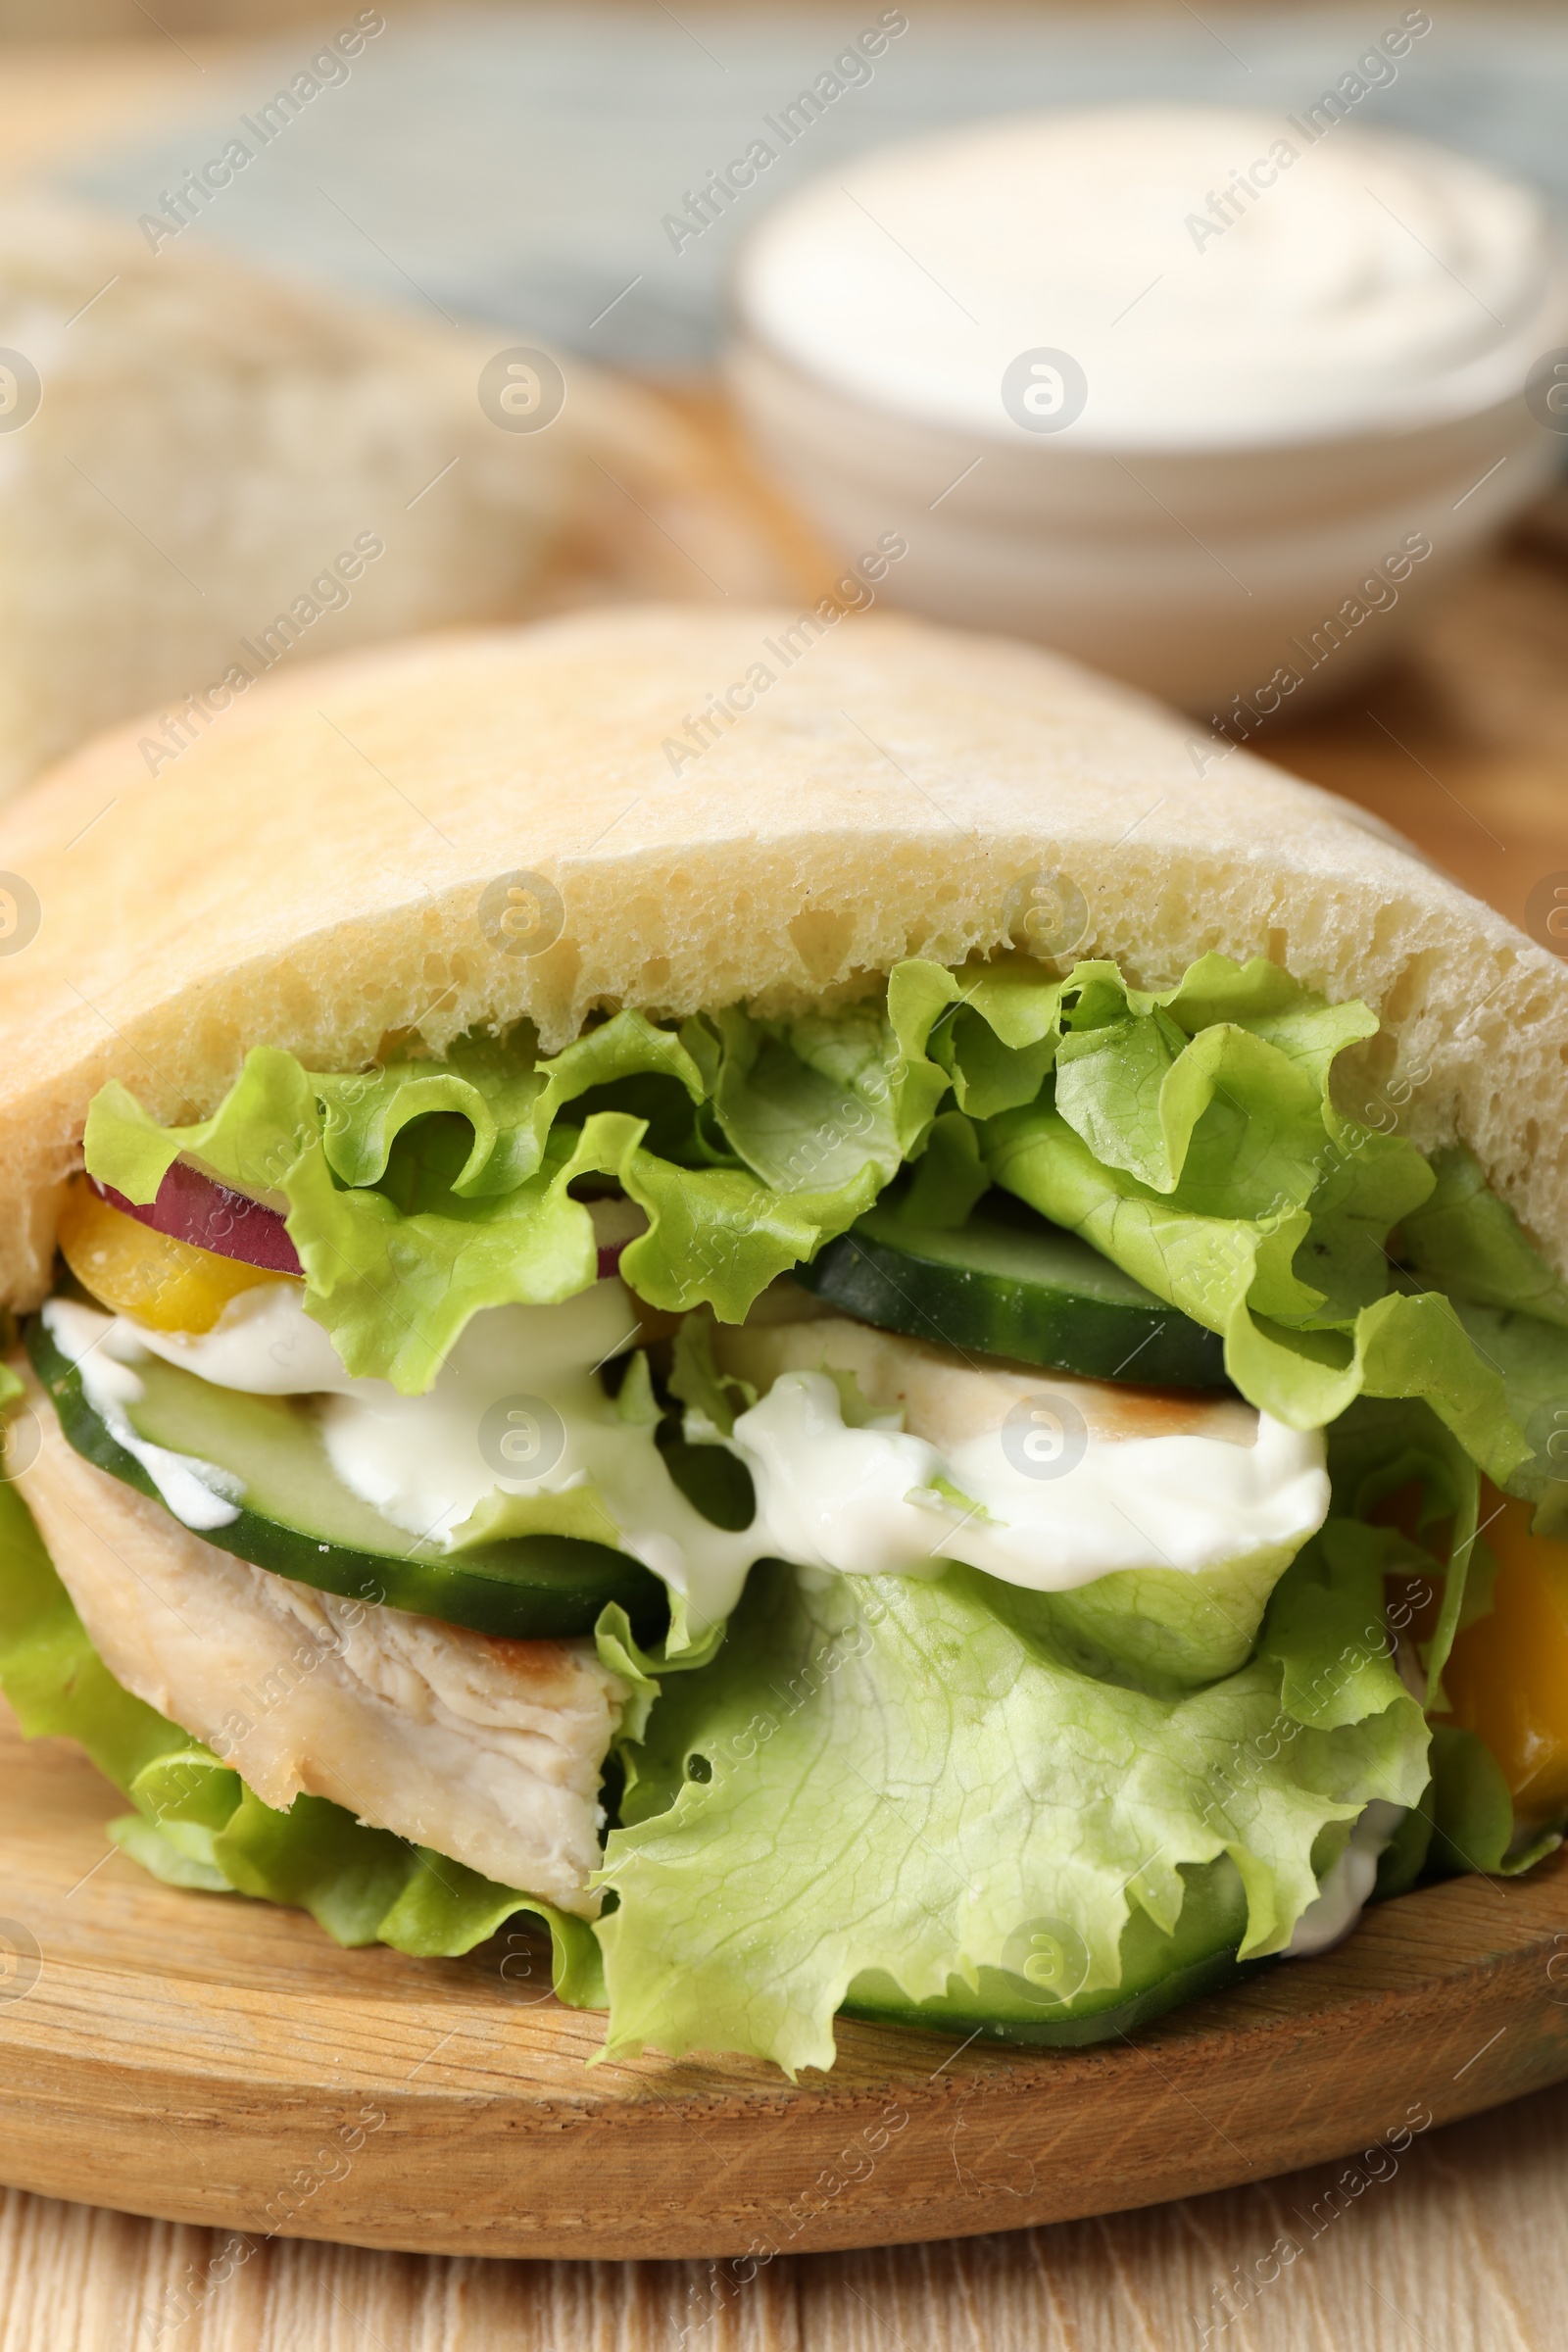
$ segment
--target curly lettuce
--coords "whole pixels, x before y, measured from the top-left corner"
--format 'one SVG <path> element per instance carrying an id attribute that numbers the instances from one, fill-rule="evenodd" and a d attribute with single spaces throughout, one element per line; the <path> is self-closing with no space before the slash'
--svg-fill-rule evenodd
<path id="1" fill-rule="evenodd" d="M 1230 1857 L 1246 1892 L 1243 1958 L 1280 1951 L 1318 1886 L 1313 1863 L 1373 1797 L 1414 1807 L 1428 1782 L 1426 1721 L 1382 1647 L 1381 1568 L 1360 1554 L 1315 1542 L 1287 1573 L 1255 1659 L 1201 1690 L 1173 1697 L 1084 1674 L 1027 1594 L 956 1566 L 934 1582 L 896 1578 L 807 1579 L 777 1562 L 757 1568 L 718 1659 L 667 1688 L 651 1714 L 601 1880 L 615 1903 L 598 1925 L 612 2007 L 607 2050 L 728 2048 L 770 2058 L 790 2073 L 833 2063 L 833 2017 L 861 1977 L 891 1980 L 910 2006 L 978 1983 L 981 1970 L 1015 1972 L 1032 1922 L 1048 1921 L 1083 1954 L 1079 1993 L 1121 1983 L 1123 1938 L 1136 1912 L 1168 1937 L 1180 1922 L 1190 1869 Z"/>
<path id="2" fill-rule="evenodd" d="M 1531 1447 L 1529 1457 L 1506 1482 L 1511 1491 L 1536 1504 L 1535 1532 L 1553 1538 L 1568 1538 L 1568 1288 L 1534 1250 L 1506 1203 L 1491 1191 L 1475 1154 L 1459 1144 L 1433 1155 L 1433 1188 L 1428 1200 L 1403 1221 L 1403 1250 L 1416 1277 L 1446 1294 L 1477 1353 L 1495 1370 L 1503 1384 L 1511 1413 Z"/>
<path id="3" fill-rule="evenodd" d="M 1330 1005 L 1262 958 L 1243 966 L 1210 954 L 1167 991 L 1134 990 L 1112 964 L 1084 962 L 1056 980 L 1022 962 L 992 967 L 966 992 L 960 975 L 945 975 L 953 1015 L 928 1048 L 949 1074 L 957 1110 L 974 1124 L 977 1152 L 992 1181 L 1089 1242 L 1159 1297 L 1224 1338 L 1227 1374 L 1250 1402 L 1299 1429 L 1329 1424 L 1360 1395 L 1425 1399 L 1497 1483 L 1507 1484 L 1531 1457 L 1501 1375 L 1479 1353 L 1435 1266 L 1429 1290 L 1402 1286 L 1386 1242 L 1435 1195 L 1435 1171 L 1410 1143 L 1350 1118 L 1336 1102 L 1331 1080 L 1337 1057 L 1377 1031 L 1377 1017 L 1357 1003 Z"/>
<path id="4" fill-rule="evenodd" d="M 1330 1423 L 1358 1396 L 1425 1398 L 1491 1475 L 1568 1507 L 1541 1424 L 1560 1363 L 1568 1367 L 1568 1298 L 1490 1193 L 1339 1108 L 1331 1083 L 1336 1059 L 1378 1028 L 1364 1004 L 1330 1005 L 1272 964 L 1206 956 L 1166 991 L 1135 990 L 1110 963 L 1083 962 L 1061 977 L 1021 956 L 955 973 L 915 957 L 895 968 L 883 1000 L 768 1021 L 735 1007 L 669 1026 L 621 1010 L 549 1059 L 518 1036 L 459 1039 L 442 1059 L 402 1056 L 361 1074 L 313 1073 L 278 1049 L 259 1049 L 212 1119 L 166 1130 L 115 1082 L 91 1105 L 84 1147 L 89 1172 L 140 1203 L 181 1153 L 238 1189 L 280 1201 L 307 1279 L 307 1310 L 328 1330 L 348 1369 L 423 1391 L 470 1315 L 492 1303 L 552 1303 L 587 1286 L 597 1263 L 582 1180 L 613 1182 L 645 1210 L 650 1228 L 624 1251 L 625 1278 L 654 1306 L 741 1320 L 761 1289 L 852 1225 L 898 1177 L 910 1210 L 956 1224 L 993 1183 L 1085 1239 L 1168 1302 L 1223 1336 L 1228 1374 L 1248 1399 L 1297 1428 Z M 1417 1240 L 1419 1288 L 1392 1265 L 1388 1237 L 1398 1227 Z"/>
<path id="5" fill-rule="evenodd" d="M 738 1011 L 665 1030 L 630 1010 L 615 1015 L 550 1059 L 536 1058 L 527 1040 L 460 1039 L 444 1059 L 396 1059 L 363 1074 L 310 1073 L 287 1052 L 258 1048 L 213 1117 L 184 1127 L 160 1127 L 118 1081 L 102 1089 L 88 1111 L 84 1149 L 87 1171 L 139 1204 L 153 1200 L 172 1160 L 184 1155 L 232 1188 L 280 1202 L 307 1281 L 306 1303 L 352 1373 L 385 1377 L 406 1394 L 427 1390 L 470 1315 L 489 1305 L 557 1303 L 590 1285 L 597 1269 L 592 1218 L 570 1188 L 583 1179 L 611 1179 L 647 1213 L 650 1228 L 624 1251 L 625 1277 L 650 1304 L 678 1311 L 708 1302 L 722 1319 L 741 1320 L 758 1293 L 862 1214 L 922 1135 L 947 1081 L 915 1064 L 884 1008 L 861 1005 L 843 1014 L 763 1024 Z"/>

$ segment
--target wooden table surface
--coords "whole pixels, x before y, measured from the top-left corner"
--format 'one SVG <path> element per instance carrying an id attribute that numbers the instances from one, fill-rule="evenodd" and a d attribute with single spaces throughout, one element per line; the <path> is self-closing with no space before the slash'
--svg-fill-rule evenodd
<path id="1" fill-rule="evenodd" d="M 1335 2167 L 1113 2218 L 1009 2231 L 1005 2189 L 997 2191 L 996 2234 L 923 2247 L 777 2259 L 739 2295 L 714 2302 L 708 2265 L 523 2263 L 388 2255 L 283 2239 L 258 2246 L 222 2286 L 190 2296 L 222 2242 L 209 2232 L 0 2190 L 0 2352 L 1122 2352 L 1220 2346 L 1241 2352 L 1557 2352 L 1568 2340 L 1568 2233 L 1562 2225 L 1568 2161 L 1568 2085 L 1415 2140 L 1392 2174 L 1343 2210 L 1325 2198 Z M 1380 812 L 1480 895 L 1520 920 L 1535 882 L 1568 866 L 1568 560 L 1517 542 L 1463 586 L 1395 666 L 1306 727 L 1262 734 L 1255 749 Z M 0 56 L 0 183 L 111 126 L 195 102 L 199 75 L 186 52 L 155 41 Z M 1232 2277 L 1259 2266 L 1279 2276 L 1246 2299 Z M 1287 2263 L 1269 2257 L 1281 2239 L 1301 2249 Z"/>

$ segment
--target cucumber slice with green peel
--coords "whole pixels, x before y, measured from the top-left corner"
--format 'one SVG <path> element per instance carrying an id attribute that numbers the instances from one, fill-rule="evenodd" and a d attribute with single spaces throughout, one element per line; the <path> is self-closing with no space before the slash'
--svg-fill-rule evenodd
<path id="1" fill-rule="evenodd" d="M 988 1202 L 959 1229 L 911 1227 L 894 1211 L 873 1209 L 792 1277 L 849 1316 L 900 1333 L 964 1350 L 1001 1356 L 1096 1379 L 1185 1391 L 1226 1388 L 1222 1339 L 1154 1296 L 1078 1237 L 1027 1211 L 1010 1212 Z"/>
<path id="2" fill-rule="evenodd" d="M 213 1463 L 241 1481 L 244 1499 L 228 1524 L 200 1530 L 203 1540 L 251 1563 L 319 1590 L 405 1609 L 496 1637 L 529 1640 L 587 1636 L 607 1603 L 620 1603 L 640 1641 L 660 1639 L 668 1624 L 668 1595 L 661 1580 L 631 1555 L 585 1540 L 550 1535 L 516 1537 L 452 1553 L 411 1537 L 337 1480 L 310 1406 L 299 1398 L 246 1395 L 218 1387 L 177 1366 L 152 1359 L 136 1367 L 145 1395 L 127 1414 L 138 1436 L 172 1451 Z M 79 1374 L 35 1316 L 27 1329 L 27 1348 L 35 1372 L 56 1405 L 63 1433 L 75 1451 L 132 1488 L 161 1501 L 156 1485 L 142 1465 L 116 1441 L 84 1393 Z"/>
<path id="3" fill-rule="evenodd" d="M 1187 1889 L 1174 1935 L 1165 1936 L 1142 1910 L 1133 1910 L 1121 1938 L 1122 1979 L 1118 1985 L 1053 1999 L 1053 1992 L 1082 1966 L 1082 1949 L 1071 1929 L 1051 1921 L 1028 1922 L 1019 1932 L 1020 1971 L 981 1967 L 977 1991 L 954 1977 L 949 1994 L 915 2003 L 884 1972 L 865 1972 L 853 1981 L 842 2011 L 852 2017 L 962 2034 L 978 2032 L 1006 2042 L 1077 2048 L 1126 2034 L 1171 2007 L 1215 1991 L 1261 1963 L 1241 1963 L 1237 1956 L 1247 1926 L 1247 1897 L 1239 1874 L 1227 1856 L 1217 1862 L 1184 1869 Z"/>

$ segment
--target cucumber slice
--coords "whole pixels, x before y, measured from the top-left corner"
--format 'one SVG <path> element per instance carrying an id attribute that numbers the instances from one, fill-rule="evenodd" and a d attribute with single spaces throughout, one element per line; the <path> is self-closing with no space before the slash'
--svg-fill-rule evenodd
<path id="1" fill-rule="evenodd" d="M 129 1415 L 139 1436 L 172 1450 L 217 1463 L 243 1481 L 245 1497 L 236 1519 L 203 1533 L 204 1540 L 253 1564 L 315 1588 L 415 1612 L 504 1639 L 559 1639 L 589 1635 L 604 1605 L 619 1602 L 640 1641 L 659 1640 L 668 1625 L 666 1589 L 641 1562 L 612 1547 L 577 1539 L 543 1535 L 513 1538 L 452 1554 L 414 1539 L 341 1485 L 330 1463 L 314 1417 L 299 1398 L 248 1396 L 217 1387 L 180 1368 L 155 1359 L 137 1367 L 146 1395 Z M 158 1498 L 156 1486 L 141 1465 L 116 1442 L 83 1393 L 79 1373 L 54 1346 L 40 1318 L 32 1318 L 26 1344 L 37 1376 L 54 1399 L 64 1435 L 78 1453 L 143 1494 Z"/>
<path id="2" fill-rule="evenodd" d="M 856 1319 L 928 1341 L 1099 1379 L 1164 1388 L 1205 1390 L 1227 1387 L 1221 1338 L 1153 1296 L 1081 1239 L 1027 1211 L 1011 1212 L 989 1203 L 958 1230 L 938 1230 L 907 1225 L 893 1210 L 873 1210 L 823 1250 L 811 1264 L 795 1267 L 792 1278 Z"/>
<path id="3" fill-rule="evenodd" d="M 958 2034 L 979 2032 L 1017 2044 L 1080 2047 L 1125 2034 L 1173 2006 L 1220 1989 L 1256 1964 L 1242 1964 L 1236 1956 L 1246 1929 L 1247 1899 L 1239 1873 L 1227 1856 L 1213 1863 L 1184 1868 L 1187 1889 L 1174 1935 L 1167 1936 L 1140 1910 L 1133 1910 L 1121 1939 L 1122 1980 L 1118 1985 L 1057 2001 L 1047 2000 L 1024 1977 L 1003 1969 L 980 1968 L 978 1991 L 953 1977 L 949 1994 L 913 2004 L 884 1972 L 864 1972 L 853 1981 L 842 2010 L 857 2018 Z"/>

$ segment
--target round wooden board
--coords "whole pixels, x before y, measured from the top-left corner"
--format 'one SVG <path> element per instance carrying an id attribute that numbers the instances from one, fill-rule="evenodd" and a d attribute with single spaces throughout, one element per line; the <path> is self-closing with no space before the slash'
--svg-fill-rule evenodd
<path id="1" fill-rule="evenodd" d="M 755 2062 L 647 2059 L 586 2070 L 601 2021 L 541 1996 L 538 1947 L 503 1936 L 462 1962 L 417 1963 L 382 1949 L 340 1952 L 303 1915 L 244 1901 L 180 1893 L 153 1884 L 102 1838 L 120 1800 L 64 1741 L 23 1742 L 6 1717 L 0 1737 L 6 1802 L 0 1829 L 0 1935 L 22 1950 L 0 1996 L 0 2178 L 44 2194 L 172 2219 L 403 2250 L 539 2257 L 753 2256 L 958 2235 L 1109 2211 L 1254 2180 L 1477 2110 L 1568 2074 L 1568 1862 L 1556 1859 L 1521 1882 L 1457 1881 L 1377 1909 L 1348 1945 L 1315 1963 L 1275 1968 L 1127 2041 L 1079 2052 L 1027 2052 L 846 2022 L 836 2069 L 794 2085 Z"/>

